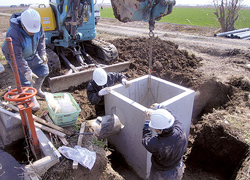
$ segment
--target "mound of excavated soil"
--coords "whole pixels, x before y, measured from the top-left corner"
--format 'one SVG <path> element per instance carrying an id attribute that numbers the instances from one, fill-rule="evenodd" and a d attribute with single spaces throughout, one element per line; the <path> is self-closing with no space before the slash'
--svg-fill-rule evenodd
<path id="1" fill-rule="evenodd" d="M 148 74 L 149 66 L 149 61 L 150 57 L 149 52 L 151 47 L 152 49 L 152 75 L 159 77 L 166 80 L 170 79 L 179 81 L 181 78 L 183 85 L 190 87 L 194 85 L 191 77 L 197 76 L 193 71 L 200 65 L 199 63 L 201 59 L 199 59 L 193 54 L 189 54 L 187 51 L 178 49 L 178 45 L 172 42 L 168 41 L 164 41 L 157 37 L 152 39 L 152 48 L 150 45 L 150 38 L 134 38 L 118 39 L 111 42 L 117 47 L 119 54 L 119 60 L 129 60 L 131 63 L 129 70 L 125 71 L 126 77 L 133 79 L 143 75 Z"/>

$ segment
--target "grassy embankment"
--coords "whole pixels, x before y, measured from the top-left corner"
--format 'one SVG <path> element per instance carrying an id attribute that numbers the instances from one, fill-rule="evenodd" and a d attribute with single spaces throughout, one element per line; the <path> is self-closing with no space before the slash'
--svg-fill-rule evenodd
<path id="1" fill-rule="evenodd" d="M 180 24 L 198 26 L 209 27 L 214 28 L 218 28 L 221 26 L 220 25 L 215 15 L 213 13 L 216 11 L 212 8 L 208 8 L 188 7 L 174 7 L 172 13 L 162 18 L 159 22 L 164 22 L 169 23 Z M 239 19 L 236 21 L 235 26 L 236 29 L 246 28 L 250 28 L 250 19 L 249 21 L 250 14 L 250 10 L 243 10 L 243 9 L 239 11 Z M 113 11 L 111 7 L 105 7 L 101 12 L 101 17 L 106 18 L 114 18 Z"/>

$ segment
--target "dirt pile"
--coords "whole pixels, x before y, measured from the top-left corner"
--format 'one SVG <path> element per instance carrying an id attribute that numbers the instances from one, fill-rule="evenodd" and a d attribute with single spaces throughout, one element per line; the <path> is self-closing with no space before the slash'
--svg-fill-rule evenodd
<path id="1" fill-rule="evenodd" d="M 152 75 L 159 77 L 166 80 L 177 81 L 182 81 L 181 84 L 189 87 L 194 86 L 193 77 L 201 75 L 195 74 L 194 69 L 196 69 L 200 64 L 201 59 L 197 58 L 194 54 L 190 54 L 185 50 L 179 50 L 178 45 L 172 42 L 162 40 L 157 37 L 152 39 Z M 149 63 L 150 39 L 148 38 L 140 38 L 136 37 L 134 38 L 118 39 L 110 42 L 117 47 L 119 54 L 119 60 L 129 60 L 131 63 L 129 70 L 125 71 L 127 77 L 133 79 L 138 77 L 144 75 L 148 74 L 149 70 Z"/>

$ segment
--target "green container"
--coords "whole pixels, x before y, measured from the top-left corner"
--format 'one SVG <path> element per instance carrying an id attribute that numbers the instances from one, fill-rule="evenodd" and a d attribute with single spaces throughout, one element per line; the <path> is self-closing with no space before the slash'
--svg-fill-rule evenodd
<path id="1" fill-rule="evenodd" d="M 68 113 L 57 113 L 57 115 L 49 105 L 47 97 L 46 100 L 48 108 L 49 114 L 53 122 L 57 125 L 61 127 L 65 127 L 75 125 L 78 117 L 81 110 L 79 106 L 74 99 L 70 93 L 54 93 L 53 96 L 55 100 L 61 99 L 65 97 L 63 96 L 66 94 L 70 95 L 69 96 L 73 106 L 75 107 L 77 111 Z"/>

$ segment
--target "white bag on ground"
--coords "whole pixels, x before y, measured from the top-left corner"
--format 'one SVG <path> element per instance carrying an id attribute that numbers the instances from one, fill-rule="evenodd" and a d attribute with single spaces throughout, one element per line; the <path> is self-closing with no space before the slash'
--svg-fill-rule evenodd
<path id="1" fill-rule="evenodd" d="M 65 156 L 67 158 L 76 161 L 83 166 L 88 169 L 91 170 L 94 165 L 96 158 L 96 152 L 90 151 L 85 148 L 79 147 L 81 146 L 76 146 L 73 148 L 65 146 L 62 146 L 58 148 L 59 152 Z"/>

